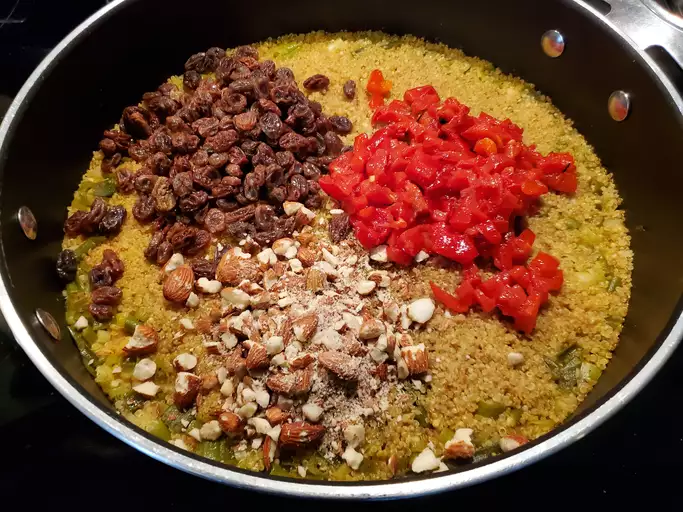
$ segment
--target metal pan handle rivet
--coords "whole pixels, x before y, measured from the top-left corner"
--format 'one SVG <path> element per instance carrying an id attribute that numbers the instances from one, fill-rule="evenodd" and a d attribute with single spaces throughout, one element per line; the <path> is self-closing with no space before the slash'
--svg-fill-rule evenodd
<path id="1" fill-rule="evenodd" d="M 52 315 L 46 311 L 40 308 L 36 308 L 35 314 L 39 322 L 52 337 L 57 341 L 61 340 L 61 332 L 60 328 L 58 324 Z"/>
<path id="2" fill-rule="evenodd" d="M 30 209 L 25 206 L 21 206 L 17 212 L 17 218 L 19 222 L 20 226 L 26 237 L 31 240 L 35 240 L 37 236 L 37 221 L 34 215 Z"/>
<path id="3" fill-rule="evenodd" d="M 608 111 L 612 119 L 618 122 L 624 121 L 629 114 L 631 105 L 630 95 L 622 90 L 617 90 L 612 92 L 608 100 Z"/>
<path id="4" fill-rule="evenodd" d="M 565 44 L 564 36 L 557 30 L 553 29 L 545 32 L 541 39 L 541 45 L 545 54 L 552 58 L 557 58 L 564 52 Z"/>

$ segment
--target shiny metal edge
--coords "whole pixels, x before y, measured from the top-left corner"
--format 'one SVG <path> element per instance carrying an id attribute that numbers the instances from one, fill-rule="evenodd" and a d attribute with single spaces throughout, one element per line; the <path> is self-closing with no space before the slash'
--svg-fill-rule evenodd
<path id="1" fill-rule="evenodd" d="M 130 446 L 162 462 L 196 476 L 242 488 L 268 493 L 310 498 L 343 499 L 383 499 L 415 497 L 469 486 L 522 468 L 552 454 L 582 438 L 617 412 L 643 388 L 670 357 L 683 336 L 683 316 L 680 316 L 661 345 L 639 372 L 613 396 L 585 417 L 541 442 L 510 456 L 473 469 L 451 474 L 437 475 L 429 478 L 402 482 L 366 483 L 347 485 L 313 484 L 304 482 L 276 480 L 263 475 L 239 473 L 228 468 L 218 467 L 191 457 L 169 444 L 155 441 L 142 435 L 130 426 L 87 398 L 55 368 L 30 336 L 8 296 L 8 283 L 0 273 L 0 309 L 19 344 L 38 369 L 64 397 L 95 423 Z M 116 0 L 98 11 L 78 26 L 50 52 L 32 74 L 16 96 L 0 126 L 0 153 L 7 142 L 6 137 L 23 102 L 40 82 L 45 71 L 77 38 L 99 20 L 128 0 Z M 604 26 L 626 40 L 655 73 L 674 101 L 679 111 L 683 116 L 683 100 L 670 81 L 649 56 L 608 19 L 580 0 L 571 0 L 588 14 L 597 17 Z"/>

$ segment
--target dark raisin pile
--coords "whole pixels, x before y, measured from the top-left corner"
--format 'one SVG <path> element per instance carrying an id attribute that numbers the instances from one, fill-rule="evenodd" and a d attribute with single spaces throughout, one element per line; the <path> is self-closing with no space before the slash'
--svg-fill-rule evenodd
<path id="1" fill-rule="evenodd" d="M 257 49 L 244 45 L 229 56 L 219 47 L 191 56 L 185 64 L 182 91 L 166 82 L 155 91 L 144 94 L 141 105 L 124 108 L 120 124 L 121 132 L 106 131 L 99 147 L 104 153 L 103 172 L 116 172 L 117 189 L 123 193 L 136 193 L 139 197 L 131 213 L 140 223 L 154 223 L 156 231 L 145 254 L 148 259 L 163 265 L 175 251 L 193 257 L 209 245 L 212 235 L 227 234 L 239 237 L 249 235 L 259 244 L 269 243 L 278 238 L 289 235 L 298 228 L 296 219 L 284 215 L 282 204 L 286 201 L 299 201 L 309 208 L 318 208 L 323 204 L 318 179 L 327 169 L 328 164 L 343 151 L 341 136 L 352 131 L 351 123 L 346 117 L 324 115 L 319 103 L 309 100 L 299 88 L 290 69 L 277 67 L 271 60 L 260 61 Z M 114 223 L 90 213 L 78 212 L 67 220 L 65 228 L 69 234 L 107 232 Z M 303 83 L 308 90 L 327 89 L 329 78 L 315 74 Z M 136 173 L 114 169 L 124 155 L 143 165 Z M 213 71 L 215 79 L 200 76 Z"/>

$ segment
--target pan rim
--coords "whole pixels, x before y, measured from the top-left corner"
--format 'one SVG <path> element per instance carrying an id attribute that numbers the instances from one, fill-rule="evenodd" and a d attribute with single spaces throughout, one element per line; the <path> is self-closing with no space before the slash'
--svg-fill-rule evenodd
<path id="1" fill-rule="evenodd" d="M 0 276 L 0 309 L 18 343 L 41 373 L 45 376 L 55 389 L 92 421 L 125 443 L 159 461 L 196 476 L 246 489 L 274 494 L 310 498 L 345 499 L 385 499 L 415 497 L 469 486 L 517 470 L 552 454 L 582 438 L 617 412 L 645 386 L 669 358 L 683 337 L 683 318 L 678 307 L 672 316 L 672 322 L 659 347 L 655 345 L 652 353 L 644 357 L 645 362 L 639 369 L 623 379 L 608 398 L 569 423 L 555 430 L 522 450 L 463 471 L 433 475 L 397 482 L 315 483 L 290 479 L 281 479 L 216 464 L 155 439 L 92 399 L 87 392 L 51 362 L 51 358 L 33 339 L 9 297 L 10 285 L 4 264 Z M 0 159 L 4 154 L 18 114 L 40 84 L 45 73 L 51 69 L 68 49 L 113 12 L 132 0 L 115 0 L 96 12 L 79 25 L 50 52 L 30 76 L 13 101 L 0 127 Z M 666 90 L 679 112 L 683 116 L 683 100 L 671 82 L 645 51 L 641 50 L 617 27 L 607 18 L 590 6 L 579 0 L 566 0 L 600 21 L 605 29 L 613 31 L 637 53 Z"/>

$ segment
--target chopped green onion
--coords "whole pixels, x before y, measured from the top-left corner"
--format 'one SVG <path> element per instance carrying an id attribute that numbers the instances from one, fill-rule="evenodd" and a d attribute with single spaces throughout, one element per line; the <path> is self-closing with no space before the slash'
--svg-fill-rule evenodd
<path id="1" fill-rule="evenodd" d="M 489 418 L 495 419 L 503 413 L 507 409 L 504 405 L 498 402 L 494 401 L 483 401 L 478 403 L 478 407 L 475 413 L 476 414 Z"/>
<path id="2" fill-rule="evenodd" d="M 105 241 L 107 237 L 97 236 L 95 237 L 91 237 L 86 240 L 74 250 L 74 252 L 77 258 L 81 258 L 85 256 L 93 249 Z"/>
<path id="3" fill-rule="evenodd" d="M 608 284 L 607 291 L 611 293 L 615 291 L 617 288 L 621 286 L 622 282 L 621 278 L 617 276 L 616 276 L 611 279 L 610 280 Z"/>
<path id="4" fill-rule="evenodd" d="M 95 196 L 104 197 L 111 197 L 116 191 L 116 185 L 113 179 L 108 178 L 94 185 L 92 189 Z"/>

